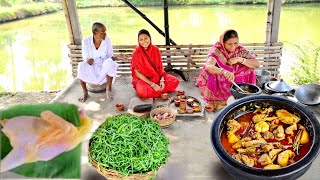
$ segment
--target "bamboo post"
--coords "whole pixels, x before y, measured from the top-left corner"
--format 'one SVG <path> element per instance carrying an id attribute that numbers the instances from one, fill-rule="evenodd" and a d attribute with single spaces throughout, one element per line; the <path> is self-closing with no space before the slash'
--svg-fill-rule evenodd
<path id="1" fill-rule="evenodd" d="M 66 0 L 62 0 L 62 5 L 64 12 L 66 20 L 66 22 L 69 34 L 70 44 L 75 44 L 74 41 L 73 34 L 72 30 L 70 17 L 67 5 Z"/>
<path id="2" fill-rule="evenodd" d="M 266 43 L 274 43 L 278 42 L 278 37 L 280 20 L 281 4 L 281 0 L 269 0 L 268 7 L 267 19 L 266 32 Z"/>

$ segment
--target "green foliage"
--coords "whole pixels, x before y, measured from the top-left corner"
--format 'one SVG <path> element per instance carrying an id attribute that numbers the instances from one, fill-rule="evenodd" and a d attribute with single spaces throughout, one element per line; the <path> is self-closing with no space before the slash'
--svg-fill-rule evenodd
<path id="1" fill-rule="evenodd" d="M 59 4 L 47 3 L 30 3 L 32 4 L 18 5 L 14 5 L 11 7 L 0 7 L 0 23 L 2 22 L 11 21 L 9 20 L 21 19 L 47 13 L 59 11 L 61 8 Z"/>
<path id="2" fill-rule="evenodd" d="M 291 72 L 289 73 L 293 79 L 291 80 L 296 84 L 300 85 L 308 83 L 315 83 L 320 82 L 320 75 L 319 71 L 320 67 L 320 45 L 314 45 L 312 42 L 308 41 L 308 42 L 300 44 L 296 44 L 290 43 L 288 44 L 293 47 L 294 51 L 293 53 L 297 59 L 293 67 L 291 67 Z"/>

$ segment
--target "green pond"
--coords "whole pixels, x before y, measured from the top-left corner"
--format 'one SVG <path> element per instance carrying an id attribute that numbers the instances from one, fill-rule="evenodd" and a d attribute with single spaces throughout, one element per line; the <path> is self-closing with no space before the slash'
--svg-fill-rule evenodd
<path id="1" fill-rule="evenodd" d="M 0 24 L 0 52 L 1 56 L 0 71 L 0 91 L 23 91 L 46 90 L 59 90 L 65 88 L 72 80 L 70 61 L 68 57 L 68 50 L 67 46 L 70 42 L 64 14 L 61 10 L 61 12 L 45 15 L 7 23 Z M 174 7 L 169 7 L 170 38 L 178 44 L 208 44 L 217 41 L 220 35 L 224 30 L 232 28 L 238 31 L 240 38 L 240 42 L 256 42 L 261 43 L 265 41 L 265 37 L 267 14 L 267 5 L 237 5 L 213 6 L 206 5 L 206 6 Z M 113 45 L 137 45 L 137 32 L 142 28 L 150 30 L 152 38 L 153 44 L 165 44 L 165 39 L 150 25 L 132 10 L 128 7 L 122 7 L 120 8 L 97 8 L 79 9 L 78 11 L 82 35 L 84 37 L 91 35 L 91 26 L 93 22 L 100 21 L 107 25 L 107 34 L 111 38 Z M 285 77 L 294 58 L 287 42 L 294 43 L 303 43 L 309 41 L 318 46 L 320 43 L 320 35 L 319 31 L 320 23 L 320 4 L 313 4 L 286 5 L 282 7 L 279 34 L 279 41 L 285 42 L 285 47 L 282 59 L 281 74 Z M 164 31 L 163 12 L 163 7 L 145 7 L 139 9 L 151 20 Z"/>

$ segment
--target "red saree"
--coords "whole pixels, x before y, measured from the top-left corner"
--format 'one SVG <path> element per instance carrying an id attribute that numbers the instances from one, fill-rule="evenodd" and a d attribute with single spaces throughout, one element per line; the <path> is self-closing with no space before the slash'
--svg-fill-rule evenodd
<path id="1" fill-rule="evenodd" d="M 210 50 L 208 55 L 208 59 L 213 58 L 217 61 L 216 66 L 224 69 L 230 72 L 234 72 L 235 77 L 234 81 L 237 83 L 245 83 L 256 84 L 256 78 L 254 70 L 242 64 L 238 63 L 231 66 L 227 65 L 228 59 L 235 57 L 242 57 L 248 60 L 255 59 L 255 56 L 249 53 L 244 47 L 239 45 L 233 52 L 228 53 L 223 44 L 223 38 L 225 33 L 220 36 L 220 41 L 213 45 Z M 203 99 L 207 102 L 213 102 L 226 101 L 231 95 L 230 88 L 231 82 L 226 79 L 225 76 L 218 74 L 211 74 L 205 69 L 206 65 L 205 63 L 201 71 L 196 84 L 199 88 Z"/>
<path id="2" fill-rule="evenodd" d="M 138 96 L 144 98 L 154 98 L 159 97 L 162 93 L 174 91 L 177 87 L 179 83 L 179 79 L 172 75 L 166 73 L 163 67 L 161 55 L 159 48 L 151 44 L 151 43 L 146 51 L 142 46 L 138 45 L 134 51 L 132 55 L 131 64 L 132 80 L 132 84 Z M 161 77 L 163 76 L 165 81 L 165 88 L 161 91 L 156 91 L 148 84 L 142 80 L 137 77 L 134 71 L 134 68 L 141 73 L 147 78 L 154 83 L 159 85 Z"/>

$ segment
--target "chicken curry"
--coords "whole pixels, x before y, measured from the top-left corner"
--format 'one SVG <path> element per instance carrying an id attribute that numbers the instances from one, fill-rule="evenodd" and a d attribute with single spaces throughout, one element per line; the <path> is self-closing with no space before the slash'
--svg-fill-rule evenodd
<path id="1" fill-rule="evenodd" d="M 312 144 L 310 136 L 306 128 L 300 122 L 301 118 L 284 109 L 274 110 L 272 106 L 265 109 L 258 108 L 253 112 L 245 114 L 235 119 L 228 120 L 224 129 L 221 135 L 221 139 L 222 145 L 227 152 L 236 160 L 251 167 L 267 169 L 276 169 L 287 166 L 302 159 L 308 152 Z"/>

